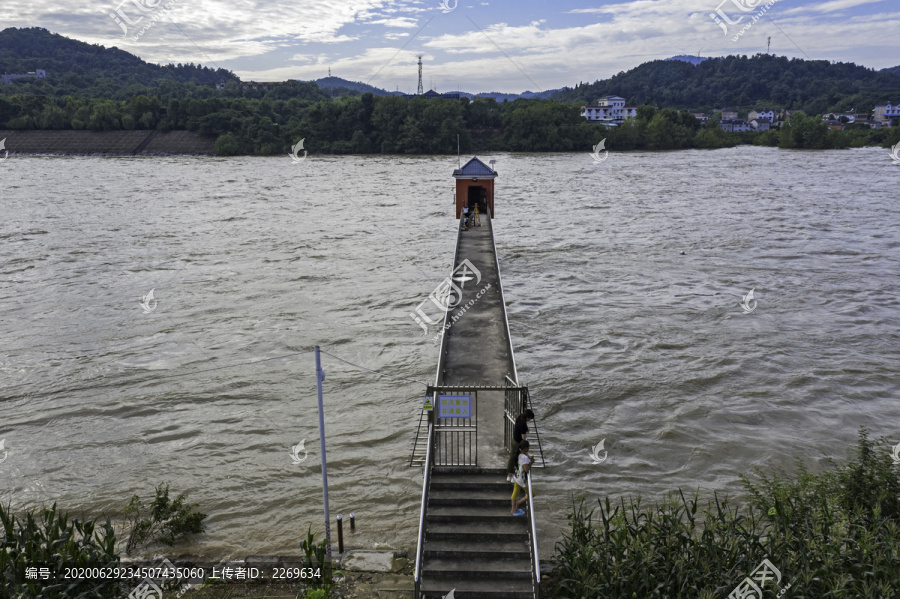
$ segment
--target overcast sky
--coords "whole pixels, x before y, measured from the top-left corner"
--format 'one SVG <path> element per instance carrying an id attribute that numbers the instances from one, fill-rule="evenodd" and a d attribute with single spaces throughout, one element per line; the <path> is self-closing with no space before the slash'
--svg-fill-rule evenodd
<path id="1" fill-rule="evenodd" d="M 657 0 L 610 1 L 546 0 L 484 1 L 442 0 L 411 0 L 298 0 L 287 2 L 256 0 L 67 0 L 1 0 L 0 28 L 39 26 L 81 41 L 119 47 L 153 63 L 193 62 L 230 69 L 246 80 L 314 79 L 332 74 L 349 80 L 367 82 L 385 89 L 415 92 L 417 81 L 416 54 L 423 53 L 425 89 L 516 92 L 544 90 L 605 78 L 650 60 L 681 54 L 712 56 L 764 52 L 771 35 L 771 53 L 792 57 L 851 62 L 878 69 L 900 64 L 900 0 L 777 0 L 767 9 L 765 0 Z M 141 28 L 156 19 L 152 27 L 140 34 Z"/>

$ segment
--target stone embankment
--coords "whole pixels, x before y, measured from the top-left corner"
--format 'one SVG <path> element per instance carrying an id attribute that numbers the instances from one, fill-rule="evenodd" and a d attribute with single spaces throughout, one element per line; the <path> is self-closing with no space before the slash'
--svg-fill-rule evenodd
<path id="1" fill-rule="evenodd" d="M 140 155 L 214 155 L 214 140 L 189 131 L 180 131 L 160 132 L 148 130 L 114 131 L 95 132 L 84 130 L 0 130 L 0 140 L 5 140 L 5 149 L 12 154 L 91 155 L 125 156 Z"/>

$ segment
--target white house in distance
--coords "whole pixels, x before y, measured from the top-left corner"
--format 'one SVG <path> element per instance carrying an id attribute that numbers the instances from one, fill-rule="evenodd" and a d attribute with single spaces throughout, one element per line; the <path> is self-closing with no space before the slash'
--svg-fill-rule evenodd
<path id="1" fill-rule="evenodd" d="M 882 123 L 883 124 L 888 124 L 893 118 L 900 118 L 900 104 L 892 105 L 889 101 L 886 105 L 876 105 L 874 108 L 874 120 Z"/>
<path id="2" fill-rule="evenodd" d="M 12 80 L 23 78 L 46 78 L 46 71 L 42 69 L 36 69 L 36 71 L 25 73 L 27 74 L 4 74 L 0 75 L 0 84 L 12 84 Z"/>
<path id="3" fill-rule="evenodd" d="M 747 121 L 743 119 L 729 119 L 720 121 L 720 128 L 728 132 L 742 132 L 747 131 L 756 132 L 769 131 L 771 124 L 768 119 L 760 118 Z"/>
<path id="4" fill-rule="evenodd" d="M 593 106 L 582 106 L 581 116 L 585 117 L 589 121 L 598 121 L 608 126 L 616 126 L 624 122 L 627 117 L 636 117 L 637 106 L 625 106 L 625 99 L 617 96 L 604 96 L 599 99 L 597 105 Z"/>
<path id="5" fill-rule="evenodd" d="M 767 119 L 770 123 L 774 122 L 775 118 L 775 112 L 771 109 L 764 109 L 760 110 L 751 110 L 748 114 L 747 120 L 750 121 L 757 119 Z"/>
<path id="6" fill-rule="evenodd" d="M 727 132 L 740 132 L 753 130 L 748 122 L 743 119 L 722 119 L 719 124 L 721 129 Z"/>

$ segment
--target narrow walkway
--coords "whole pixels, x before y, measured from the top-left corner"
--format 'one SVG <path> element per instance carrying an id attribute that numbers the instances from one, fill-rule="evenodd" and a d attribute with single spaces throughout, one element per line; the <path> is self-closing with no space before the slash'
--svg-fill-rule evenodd
<path id="1" fill-rule="evenodd" d="M 418 599 L 438 599 L 452 596 L 458 599 L 538 599 L 540 583 L 532 542 L 534 531 L 529 514 L 513 516 L 510 509 L 510 496 L 513 486 L 506 479 L 507 449 L 504 445 L 505 390 L 472 389 L 477 392 L 474 422 L 477 433 L 477 458 L 475 466 L 433 466 L 423 498 L 421 578 L 417 578 Z M 506 376 L 518 382 L 511 347 L 491 222 L 487 215 L 481 215 L 481 226 L 460 230 L 452 280 L 461 292 L 461 300 L 449 314 L 441 370 L 436 378 L 441 386 L 503 387 Z M 423 455 L 421 463 L 431 464 Z"/>
<path id="2" fill-rule="evenodd" d="M 462 301 L 450 314 L 452 325 L 447 332 L 448 338 L 442 385 L 472 385 L 501 386 L 506 375 L 513 377 L 514 367 L 507 334 L 505 308 L 495 254 L 492 225 L 489 215 L 480 215 L 482 226 L 471 226 L 468 231 L 461 230 L 455 261 L 454 282 L 462 292 Z M 505 468 L 507 454 L 503 439 L 504 395 L 502 391 L 480 391 L 478 395 L 478 468 Z M 469 267 L 461 268 L 467 259 L 475 271 L 466 273 Z"/>

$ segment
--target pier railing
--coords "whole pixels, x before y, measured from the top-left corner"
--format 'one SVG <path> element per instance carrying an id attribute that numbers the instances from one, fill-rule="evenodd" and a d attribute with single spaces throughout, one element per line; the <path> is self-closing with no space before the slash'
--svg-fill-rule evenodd
<path id="1" fill-rule="evenodd" d="M 541 578 L 535 518 L 533 501 L 532 478 L 532 474 L 530 469 L 527 477 L 528 491 L 528 505 L 529 509 L 528 513 L 529 525 L 530 549 L 531 554 L 534 595 L 534 599 L 540 599 L 540 588 Z"/>
<path id="2" fill-rule="evenodd" d="M 436 386 L 427 388 L 427 394 L 432 397 L 433 405 L 430 420 L 434 432 L 433 453 L 433 463 L 437 466 L 477 466 L 477 432 L 478 390 L 484 388 L 476 386 Z"/>
<path id="3" fill-rule="evenodd" d="M 505 389 L 504 424 L 504 441 L 507 448 L 512 448 L 513 436 L 516 418 L 527 409 L 534 411 L 528 388 L 524 386 L 519 386 L 507 375 L 503 382 Z M 545 467 L 545 461 L 541 441 L 541 434 L 535 417 L 530 426 L 538 445 L 532 450 L 539 459 L 540 463 L 531 465 L 535 467 Z"/>
<path id="4" fill-rule="evenodd" d="M 420 516 L 417 545 L 414 577 L 415 591 L 415 599 L 421 598 L 420 592 L 425 526 L 426 510 L 428 503 L 428 497 L 430 485 L 433 462 L 433 457 L 432 450 L 434 438 L 433 433 L 433 425 L 429 423 L 428 431 L 425 462 L 423 470 L 423 486 L 420 510 Z"/>
<path id="5" fill-rule="evenodd" d="M 501 273 L 499 265 L 499 256 L 497 252 L 493 228 L 493 224 L 490 222 L 490 236 L 497 274 L 498 288 L 500 295 L 500 304 L 503 316 L 510 367 L 512 371 L 511 378 L 515 386 L 519 385 L 517 371 L 509 325 L 505 299 L 503 291 L 503 287 Z M 486 209 L 487 221 L 491 222 L 491 214 L 489 209 Z"/>

